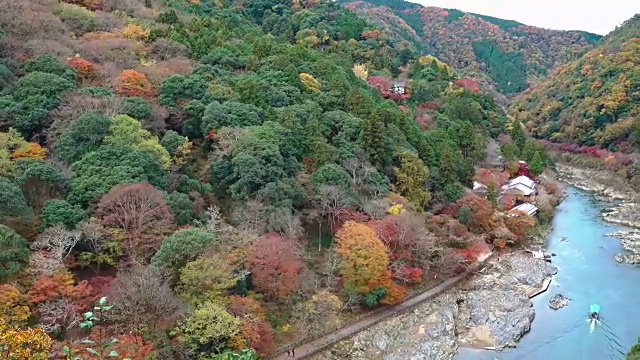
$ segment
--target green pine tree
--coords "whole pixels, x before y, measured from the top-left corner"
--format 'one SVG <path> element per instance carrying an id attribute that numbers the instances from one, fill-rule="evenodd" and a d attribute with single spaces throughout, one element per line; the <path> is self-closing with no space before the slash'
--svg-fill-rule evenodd
<path id="1" fill-rule="evenodd" d="M 534 155 L 529 165 L 529 169 L 531 173 L 535 176 L 541 175 L 544 170 L 545 163 L 542 156 L 541 152 L 537 151 Z"/>
<path id="2" fill-rule="evenodd" d="M 487 184 L 486 196 L 487 200 L 496 208 L 498 207 L 498 193 L 495 187 L 492 183 Z"/>
<path id="3" fill-rule="evenodd" d="M 511 128 L 510 135 L 512 140 L 519 150 L 519 151 L 523 151 L 524 148 L 526 143 L 526 137 L 522 127 L 522 125 L 519 121 L 515 121 L 512 125 L 512 130 Z"/>
<path id="4" fill-rule="evenodd" d="M 377 112 L 364 121 L 358 141 L 359 144 L 369 157 L 372 164 L 380 170 L 384 169 L 387 162 L 387 158 L 386 143 L 384 135 L 385 133 L 385 127 L 378 112 Z"/>

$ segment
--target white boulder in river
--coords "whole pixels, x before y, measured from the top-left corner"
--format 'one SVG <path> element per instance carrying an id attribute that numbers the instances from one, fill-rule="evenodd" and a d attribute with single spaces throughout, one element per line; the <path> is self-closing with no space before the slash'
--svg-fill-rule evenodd
<path id="1" fill-rule="evenodd" d="M 568 305 L 570 301 L 570 299 L 561 294 L 555 294 L 548 302 L 548 304 L 551 309 L 557 310 L 564 307 Z"/>

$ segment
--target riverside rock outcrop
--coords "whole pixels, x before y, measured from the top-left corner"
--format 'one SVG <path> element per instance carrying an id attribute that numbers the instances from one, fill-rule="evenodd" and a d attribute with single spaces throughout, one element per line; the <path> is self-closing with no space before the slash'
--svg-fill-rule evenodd
<path id="1" fill-rule="evenodd" d="M 460 342 L 468 346 L 501 349 L 505 347 L 514 347 L 519 339 L 528 331 L 535 316 L 530 297 L 546 288 L 551 276 L 557 272 L 557 268 L 543 260 L 535 259 L 529 254 L 521 252 L 505 256 L 493 263 L 491 269 L 487 269 L 486 273 L 473 279 L 459 292 L 459 297 L 462 301 L 459 308 L 458 331 L 460 335 Z"/>
<path id="2" fill-rule="evenodd" d="M 580 189 L 591 192 L 596 194 L 596 198 L 602 201 L 617 201 L 615 205 L 603 211 L 602 214 L 603 219 L 608 222 L 632 227 L 636 228 L 640 228 L 640 195 L 628 184 L 622 181 L 609 172 L 586 169 L 581 169 L 566 165 L 561 164 L 557 164 L 557 169 L 559 173 L 559 179 L 568 183 Z"/>
<path id="3" fill-rule="evenodd" d="M 555 294 L 548 302 L 549 307 L 554 310 L 557 310 L 564 307 L 568 305 L 570 301 L 570 299 L 561 294 Z"/>
<path id="4" fill-rule="evenodd" d="M 640 230 L 630 230 L 628 231 L 618 231 L 613 233 L 605 234 L 609 237 L 614 237 L 620 239 L 623 247 L 626 253 L 615 254 L 614 259 L 620 263 L 636 264 L 640 264 Z"/>
<path id="5" fill-rule="evenodd" d="M 521 252 L 500 256 L 499 260 L 495 259 L 491 260 L 484 271 L 462 285 L 416 307 L 415 309 L 383 321 L 359 333 L 351 338 L 339 342 L 310 358 L 318 360 L 422 360 L 433 359 L 444 360 L 453 359 L 459 344 L 464 346 L 501 348 L 515 345 L 522 335 L 529 331 L 535 314 L 529 297 L 544 288 L 557 269 L 546 261 L 535 259 L 528 253 Z"/>

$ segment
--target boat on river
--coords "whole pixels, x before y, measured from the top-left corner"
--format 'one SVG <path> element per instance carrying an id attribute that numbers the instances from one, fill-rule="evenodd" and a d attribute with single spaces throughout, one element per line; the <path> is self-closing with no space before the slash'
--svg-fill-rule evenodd
<path id="1" fill-rule="evenodd" d="M 591 305 L 590 306 L 590 315 L 591 319 L 596 320 L 598 320 L 599 319 L 600 307 L 598 304 L 593 304 Z"/>

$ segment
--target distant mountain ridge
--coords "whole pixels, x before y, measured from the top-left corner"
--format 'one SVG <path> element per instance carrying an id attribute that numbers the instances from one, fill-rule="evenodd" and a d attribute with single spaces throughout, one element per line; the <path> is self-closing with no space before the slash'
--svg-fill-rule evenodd
<path id="1" fill-rule="evenodd" d="M 593 48 L 578 59 L 569 62 L 550 73 L 547 78 L 515 98 L 511 108 L 512 115 L 525 124 L 534 136 L 560 142 L 589 146 L 596 145 L 614 151 L 640 151 L 640 14 L 637 14 L 604 38 Z"/>
<path id="2" fill-rule="evenodd" d="M 492 83 L 498 91 L 508 95 L 518 93 L 526 89 L 550 69 L 575 58 L 600 39 L 600 35 L 579 31 L 550 30 L 527 25 L 514 21 L 460 11 L 461 10 L 429 7 L 401 0 L 382 0 L 350 1 L 340 0 L 339 2 L 384 29 L 391 38 L 410 41 L 425 53 L 434 55 L 462 72 L 466 76 L 484 79 Z"/>

